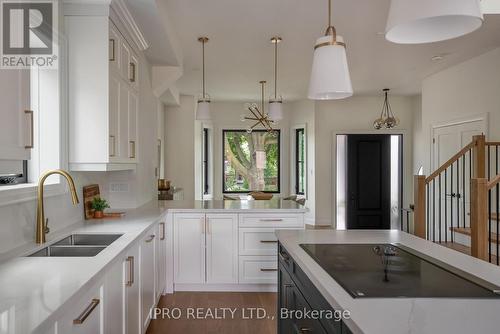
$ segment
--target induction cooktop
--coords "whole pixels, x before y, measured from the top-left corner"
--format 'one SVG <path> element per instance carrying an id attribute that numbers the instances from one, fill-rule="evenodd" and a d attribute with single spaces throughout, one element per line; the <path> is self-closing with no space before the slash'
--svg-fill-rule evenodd
<path id="1" fill-rule="evenodd" d="M 399 244 L 301 244 L 300 247 L 306 251 L 324 270 L 354 298 L 488 298 L 500 298 L 500 287 L 495 286 L 488 282 L 417 251 Z"/>

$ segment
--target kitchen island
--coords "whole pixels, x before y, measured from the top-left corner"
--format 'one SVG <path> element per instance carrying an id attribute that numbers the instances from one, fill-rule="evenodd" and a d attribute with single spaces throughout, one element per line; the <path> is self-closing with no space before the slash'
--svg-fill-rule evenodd
<path id="1" fill-rule="evenodd" d="M 368 334 L 433 333 L 497 333 L 500 325 L 500 298 L 416 298 L 410 297 L 388 298 L 355 298 L 312 258 L 300 245 L 309 244 L 398 244 L 412 249 L 432 258 L 471 274 L 494 286 L 500 286 L 500 269 L 496 266 L 402 232 L 394 230 L 388 231 L 309 231 L 278 231 L 277 235 L 280 243 L 280 299 L 282 306 L 286 288 L 292 291 L 307 289 L 306 296 L 299 293 L 288 293 L 288 298 L 298 295 L 299 299 L 309 299 L 304 305 L 315 304 L 322 308 L 328 308 L 338 312 L 348 311 L 349 316 L 337 322 L 321 323 L 308 321 L 298 324 L 305 331 L 317 326 L 320 333 L 364 333 Z M 281 319 L 280 324 L 282 328 L 287 325 Z"/>

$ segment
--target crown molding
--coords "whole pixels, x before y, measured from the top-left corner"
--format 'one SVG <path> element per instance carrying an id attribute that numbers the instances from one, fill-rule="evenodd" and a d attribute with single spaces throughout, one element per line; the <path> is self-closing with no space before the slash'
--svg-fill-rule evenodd
<path id="1" fill-rule="evenodd" d="M 111 3 L 111 8 L 113 11 L 121 21 L 125 27 L 125 28 L 135 44 L 140 51 L 143 51 L 149 48 L 149 43 L 144 36 L 139 28 L 132 15 L 128 9 L 126 3 L 122 0 L 113 0 Z"/>

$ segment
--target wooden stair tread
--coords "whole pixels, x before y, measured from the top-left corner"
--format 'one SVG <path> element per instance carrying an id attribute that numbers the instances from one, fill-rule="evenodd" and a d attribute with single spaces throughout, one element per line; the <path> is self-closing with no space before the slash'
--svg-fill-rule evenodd
<path id="1" fill-rule="evenodd" d="M 457 233 L 469 236 L 471 235 L 471 228 L 465 227 L 450 227 L 450 230 L 456 233 Z M 490 241 L 494 243 L 499 243 L 499 241 L 496 233 L 490 233 Z"/>
<path id="2" fill-rule="evenodd" d="M 471 248 L 467 246 L 454 242 L 440 242 L 442 243 L 438 243 L 438 244 L 451 249 L 470 256 L 471 254 Z M 492 254 L 491 259 L 491 263 L 496 265 L 497 261 L 497 256 L 493 254 Z"/>

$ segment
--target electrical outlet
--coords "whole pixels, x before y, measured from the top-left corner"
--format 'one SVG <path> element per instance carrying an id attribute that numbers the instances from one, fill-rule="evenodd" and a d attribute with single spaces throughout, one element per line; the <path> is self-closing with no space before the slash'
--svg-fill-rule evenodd
<path id="1" fill-rule="evenodd" d="M 110 183 L 109 188 L 109 192 L 113 193 L 120 192 L 129 192 L 129 184 L 127 183 Z"/>

